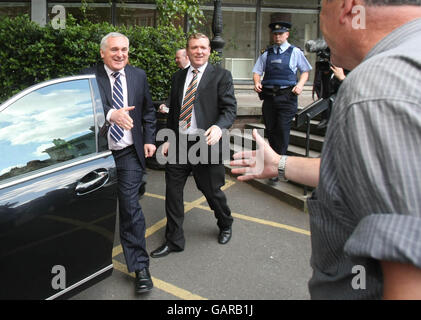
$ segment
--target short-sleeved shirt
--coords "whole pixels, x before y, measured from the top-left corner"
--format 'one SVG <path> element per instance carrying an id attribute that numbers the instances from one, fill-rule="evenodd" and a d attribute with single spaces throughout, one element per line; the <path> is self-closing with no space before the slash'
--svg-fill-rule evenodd
<path id="1" fill-rule="evenodd" d="M 311 264 L 313 268 L 313 275 L 308 285 L 312 299 L 381 299 L 383 292 L 383 279 L 380 261 L 393 261 L 411 264 L 421 269 L 421 49 L 421 19 L 417 19 L 398 28 L 377 43 L 360 65 L 350 72 L 339 90 L 330 120 L 322 152 L 319 184 L 308 202 L 310 221 L 312 248 Z"/>
<path id="2" fill-rule="evenodd" d="M 289 65 L 291 70 L 296 74 L 298 69 L 301 73 L 310 71 L 312 69 L 311 65 L 306 58 L 303 53 L 298 47 L 294 47 L 293 51 L 291 55 L 290 63 Z M 259 56 L 258 60 L 256 62 L 252 72 L 260 75 L 264 75 L 263 74 L 266 68 L 267 54 L 267 49 L 263 54 Z M 285 52 L 291 45 L 286 41 L 280 46 L 276 45 L 272 47 L 277 50 L 279 47 L 281 53 Z"/>

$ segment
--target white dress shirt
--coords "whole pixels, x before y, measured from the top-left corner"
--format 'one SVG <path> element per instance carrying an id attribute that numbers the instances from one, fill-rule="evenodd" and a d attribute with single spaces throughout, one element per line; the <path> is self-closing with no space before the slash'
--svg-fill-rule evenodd
<path id="1" fill-rule="evenodd" d="M 110 136 L 110 130 L 108 130 L 108 136 L 107 134 L 108 141 L 108 145 L 110 150 L 120 150 L 124 148 L 133 144 L 133 139 L 132 135 L 131 130 L 126 130 L 122 128 L 124 132 L 123 137 L 116 143 Z M 120 72 L 120 77 L 123 93 L 123 101 L 124 107 L 128 107 L 128 100 L 127 83 L 124 69 L 117 71 Z M 105 65 L 104 66 L 110 81 L 111 88 L 111 92 L 113 91 L 113 87 L 115 80 L 113 75 L 114 71 L 113 71 Z M 106 117 L 107 121 L 113 124 L 113 123 L 110 119 L 112 113 L 115 109 L 112 108 L 107 114 Z"/>
<path id="2" fill-rule="evenodd" d="M 179 128 L 180 132 L 184 134 L 194 134 L 198 133 L 198 131 L 196 119 L 194 109 L 194 105 L 192 111 L 191 123 L 189 128 L 183 130 L 182 126 L 179 126 Z M 183 94 L 183 98 L 182 101 L 184 101 L 184 97 L 187 90 L 192 80 L 193 76 L 193 72 L 194 68 L 190 65 L 188 68 L 187 74 L 184 86 Z M 198 69 L 197 80 L 197 89 L 199 86 L 199 84 L 206 68 L 208 63 L 205 63 L 204 65 L 196 69 L 197 71 Z"/>

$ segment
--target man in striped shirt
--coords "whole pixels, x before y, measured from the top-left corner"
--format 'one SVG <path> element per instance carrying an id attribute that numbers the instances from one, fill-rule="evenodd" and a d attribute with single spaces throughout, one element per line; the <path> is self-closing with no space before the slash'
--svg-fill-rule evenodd
<path id="1" fill-rule="evenodd" d="M 317 187 L 308 202 L 311 230 L 313 275 L 309 283 L 309 288 L 312 299 L 421 299 L 421 164 L 419 152 L 421 141 L 421 0 L 323 0 L 320 18 L 320 27 L 331 50 L 332 64 L 351 70 L 339 90 L 320 159 L 289 157 L 277 154 L 264 144 L 263 139 L 255 133 L 260 148 L 258 153 L 238 153 L 231 164 L 246 167 L 232 170 L 234 174 L 245 174 L 238 179 L 245 180 L 257 177 L 265 178 L 281 174 L 291 180 Z M 264 161 L 264 170 L 258 173 L 256 161 Z"/>

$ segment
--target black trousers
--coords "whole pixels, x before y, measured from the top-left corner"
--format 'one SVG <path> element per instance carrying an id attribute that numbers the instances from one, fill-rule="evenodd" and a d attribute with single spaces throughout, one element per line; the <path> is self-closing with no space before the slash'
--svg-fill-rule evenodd
<path id="1" fill-rule="evenodd" d="M 273 150 L 282 155 L 286 154 L 288 148 L 290 135 L 291 124 L 294 117 L 297 112 L 298 104 L 297 96 L 291 92 L 287 92 L 286 94 L 275 96 L 266 96 L 264 100 L 262 108 L 263 118 L 266 129 L 266 133 L 269 143 Z"/>
<path id="2" fill-rule="evenodd" d="M 127 266 L 129 272 L 139 271 L 146 267 L 149 267 L 149 257 L 146 249 L 145 230 L 146 232 L 145 219 L 139 201 L 139 189 L 141 185 L 144 172 L 133 145 L 122 150 L 117 151 L 113 151 L 114 158 L 116 163 L 118 180 L 119 219 L 120 235 L 121 242 Z"/>
<path id="3" fill-rule="evenodd" d="M 166 199 L 165 203 L 167 222 L 165 234 L 167 244 L 173 249 L 184 249 L 185 244 L 185 240 L 183 228 L 184 214 L 184 204 L 183 197 L 184 189 L 188 176 L 192 172 L 197 187 L 204 195 L 217 220 L 217 226 L 221 229 L 225 229 L 231 227 L 233 220 L 229 206 L 225 195 L 221 188 L 225 183 L 225 169 L 223 164 L 191 164 L 187 159 L 187 163 L 182 164 L 178 163 L 173 164 L 167 163 L 165 172 L 166 186 Z M 192 144 L 189 143 L 188 150 Z"/>

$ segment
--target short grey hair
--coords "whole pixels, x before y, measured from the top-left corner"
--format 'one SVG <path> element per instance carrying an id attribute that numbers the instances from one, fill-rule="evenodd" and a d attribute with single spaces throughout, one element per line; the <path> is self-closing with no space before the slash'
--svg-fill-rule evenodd
<path id="1" fill-rule="evenodd" d="M 129 41 L 128 37 L 123 34 L 122 34 L 118 32 L 111 32 L 109 33 L 103 37 L 100 43 L 100 48 L 101 50 L 105 50 L 107 45 L 107 42 L 108 38 L 113 37 L 122 37 L 126 39 L 128 43 L 128 48 L 129 46 Z"/>

